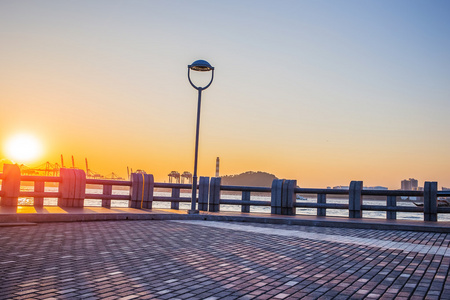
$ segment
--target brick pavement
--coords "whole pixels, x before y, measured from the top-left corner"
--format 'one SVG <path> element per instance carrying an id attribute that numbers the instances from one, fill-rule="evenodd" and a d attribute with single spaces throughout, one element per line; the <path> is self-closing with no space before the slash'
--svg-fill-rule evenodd
<path id="1" fill-rule="evenodd" d="M 180 221 L 122 221 L 47 223 L 30 226 L 0 228 L 0 299 L 251 299 L 450 299 L 449 267 L 450 263 L 450 234 L 438 233 L 311 227 L 293 225 L 251 224 L 184 220 Z"/>

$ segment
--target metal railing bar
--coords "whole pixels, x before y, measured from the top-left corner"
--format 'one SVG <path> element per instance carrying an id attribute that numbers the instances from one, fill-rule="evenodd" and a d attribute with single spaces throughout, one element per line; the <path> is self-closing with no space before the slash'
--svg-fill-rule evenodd
<path id="1" fill-rule="evenodd" d="M 85 194 L 85 199 L 102 199 L 121 200 L 129 200 L 131 199 L 130 195 L 113 195 L 95 194 Z"/>
<path id="2" fill-rule="evenodd" d="M 231 199 L 220 199 L 220 204 L 237 205 L 242 205 L 261 206 L 271 206 L 271 202 L 267 201 L 246 201 Z"/>

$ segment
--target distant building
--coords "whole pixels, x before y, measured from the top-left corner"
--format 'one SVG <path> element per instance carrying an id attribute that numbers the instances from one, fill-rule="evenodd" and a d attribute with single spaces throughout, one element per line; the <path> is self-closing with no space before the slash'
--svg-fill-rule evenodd
<path id="1" fill-rule="evenodd" d="M 409 178 L 407 181 L 406 179 L 401 181 L 401 190 L 419 190 L 418 185 L 418 180 L 417 180 L 413 178 Z"/>
<path id="2" fill-rule="evenodd" d="M 348 190 L 349 188 L 349 186 L 336 186 L 332 188 L 335 189 L 344 189 Z"/>
<path id="3" fill-rule="evenodd" d="M 411 190 L 411 182 L 408 180 L 402 180 L 401 183 L 401 190 Z"/>

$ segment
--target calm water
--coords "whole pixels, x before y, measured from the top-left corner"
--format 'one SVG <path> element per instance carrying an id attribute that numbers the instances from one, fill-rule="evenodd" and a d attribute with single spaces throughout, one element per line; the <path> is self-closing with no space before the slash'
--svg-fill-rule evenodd
<path id="1" fill-rule="evenodd" d="M 413 213 L 397 212 L 397 219 L 423 220 L 423 213 Z M 377 218 L 386 219 L 386 212 L 370 211 L 363 211 L 363 217 L 368 218 Z M 348 211 L 339 209 L 327 209 L 327 216 L 331 216 L 348 217 Z M 297 208 L 297 215 L 316 215 L 318 209 L 312 208 Z M 242 208 L 238 205 L 221 205 L 221 211 L 233 211 L 240 212 Z M 270 213 L 271 209 L 270 207 L 251 206 L 250 212 Z M 124 200 L 111 200 L 111 207 L 128 207 L 128 201 Z M 85 206 L 101 207 L 101 200 L 85 199 Z M 364 199 L 364 205 L 386 205 L 386 201 L 380 200 L 370 200 Z M 49 206 L 57 206 L 57 198 L 44 198 L 44 205 Z M 170 208 L 170 202 L 155 202 L 153 204 L 153 208 Z M 19 198 L 19 205 L 33 205 L 33 198 Z M 333 203 L 348 204 L 348 199 L 339 199 L 327 198 L 327 203 Z M 270 195 L 264 196 L 255 196 L 251 195 L 251 200 L 265 201 L 270 202 Z M 221 199 L 226 199 L 241 200 L 241 195 L 221 195 Z M 438 214 L 438 221 L 450 221 L 450 214 Z M 304 202 L 317 203 L 317 198 L 313 195 L 305 200 L 297 200 L 297 202 Z M 129 190 L 113 190 L 113 194 L 118 195 L 129 195 Z M 102 194 L 102 189 L 87 189 L 86 192 L 90 194 Z M 155 192 L 154 196 L 161 196 L 170 197 L 171 192 Z M 185 210 L 190 209 L 190 203 L 180 203 L 180 210 Z M 396 205 L 403 206 L 414 207 L 415 205 L 409 202 L 400 202 Z M 45 192 L 57 192 L 57 187 L 46 187 Z M 191 193 L 181 193 L 181 197 L 191 198 Z M 28 191 L 32 191 L 34 187 L 21 187 L 21 190 Z"/>

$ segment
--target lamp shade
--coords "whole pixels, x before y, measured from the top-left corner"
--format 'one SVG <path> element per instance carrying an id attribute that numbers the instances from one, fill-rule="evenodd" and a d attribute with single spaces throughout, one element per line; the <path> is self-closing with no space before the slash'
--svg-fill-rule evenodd
<path id="1" fill-rule="evenodd" d="M 207 61 L 203 60 L 198 60 L 189 65 L 188 64 L 188 68 L 195 71 L 202 71 L 202 72 L 214 70 L 214 66 L 213 68 Z"/>

